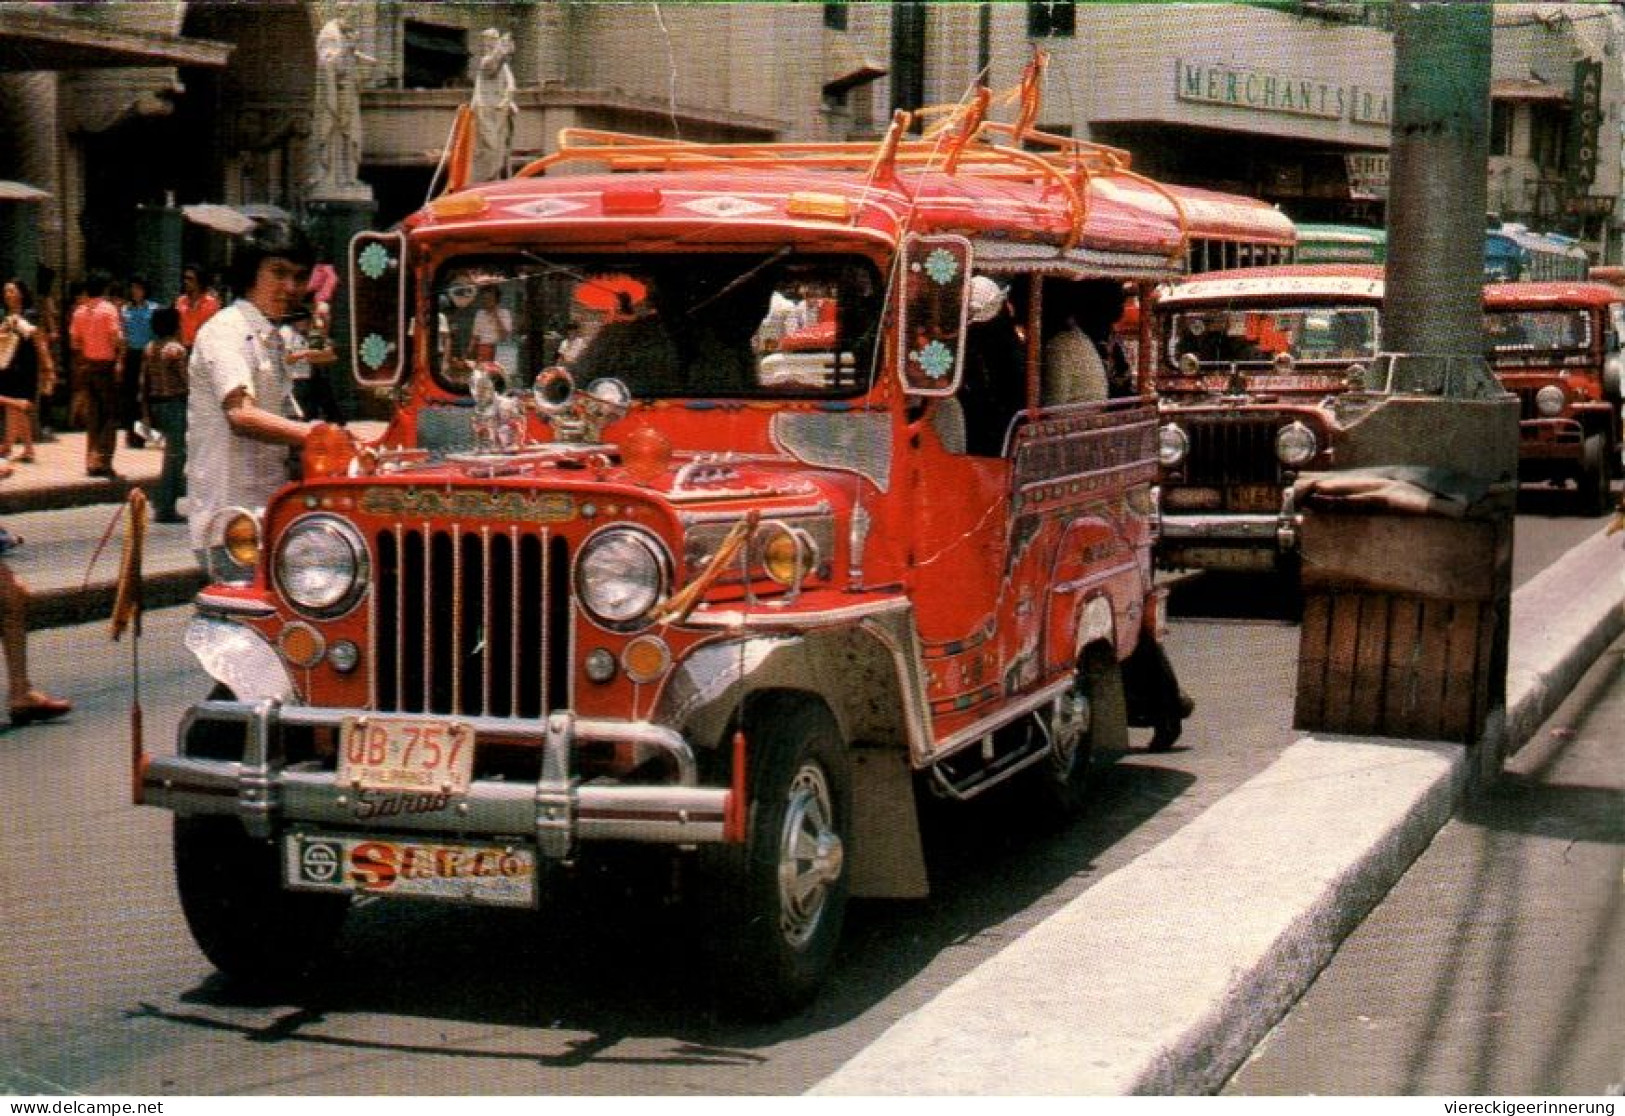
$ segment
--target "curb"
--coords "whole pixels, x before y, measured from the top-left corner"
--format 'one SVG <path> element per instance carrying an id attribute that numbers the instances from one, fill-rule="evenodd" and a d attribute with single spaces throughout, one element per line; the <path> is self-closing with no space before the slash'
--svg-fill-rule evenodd
<path id="1" fill-rule="evenodd" d="M 94 622 L 110 618 L 116 595 L 116 581 L 106 580 L 93 582 L 87 586 L 37 590 L 31 592 L 28 610 L 28 630 L 32 631 Z M 207 582 L 201 572 L 191 565 L 186 568 L 148 572 L 143 578 L 143 607 L 148 610 L 189 603 Z"/>
<path id="2" fill-rule="evenodd" d="M 816 1095 L 955 1095 L 1203 1094 L 1220 1087 L 1314 980 L 1341 942 L 1400 878 L 1479 778 L 1529 739 L 1625 626 L 1625 552 L 1599 532 L 1513 594 L 1506 716 L 1493 718 L 1479 756 L 1457 744 L 1319 736 L 1297 740 L 1271 765 L 1151 851 L 1106 878 L 883 1034 L 873 1044 L 808 1091 Z"/>
<path id="3" fill-rule="evenodd" d="M 111 506 L 124 502 L 131 488 L 141 487 L 151 498 L 158 481 L 145 478 L 121 478 L 113 481 L 85 477 L 46 486 L 0 488 L 0 515 L 14 515 L 32 512 L 105 504 Z"/>

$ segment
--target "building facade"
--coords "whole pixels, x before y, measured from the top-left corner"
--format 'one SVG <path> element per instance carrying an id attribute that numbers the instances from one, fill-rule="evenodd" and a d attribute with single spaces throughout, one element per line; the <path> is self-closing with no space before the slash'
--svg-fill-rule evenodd
<path id="1" fill-rule="evenodd" d="M 958 102 L 981 78 L 996 91 L 1013 90 L 1035 48 L 1050 54 L 1040 127 L 1129 149 L 1139 167 L 1162 179 L 1265 197 L 1299 221 L 1383 222 L 1394 44 L 1386 5 L 1306 0 L 1257 4 L 985 3 L 604 4 L 573 0 L 432 3 L 403 0 L 258 0 L 157 3 L 0 3 L 0 180 L 33 197 L 0 195 L 0 214 L 37 230 L 31 256 L 67 276 L 97 264 L 125 272 L 144 255 L 214 260 L 227 250 L 216 232 L 172 215 L 187 204 L 270 205 L 298 214 L 308 203 L 316 31 L 331 18 L 346 18 L 362 51 L 363 179 L 375 200 L 374 222 L 387 225 L 427 198 L 458 106 L 468 100 L 480 32 L 492 26 L 513 36 L 517 108 L 514 167 L 551 150 L 561 127 L 647 132 L 708 140 L 832 140 L 879 136 L 895 107 Z M 1500 218 L 1579 237 L 1599 262 L 1619 261 L 1625 26 L 1617 4 L 1497 4 L 1489 197 Z M 8 270 L 28 264 L 14 245 Z"/>

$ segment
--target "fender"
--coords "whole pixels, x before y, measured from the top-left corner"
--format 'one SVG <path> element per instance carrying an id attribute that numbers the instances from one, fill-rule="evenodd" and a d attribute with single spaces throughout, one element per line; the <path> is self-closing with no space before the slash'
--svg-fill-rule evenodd
<path id="1" fill-rule="evenodd" d="M 740 702 L 747 693 L 797 692 L 824 703 L 831 711 L 850 750 L 853 794 L 852 894 L 869 897 L 920 898 L 929 893 L 913 791 L 911 758 L 926 756 L 929 747 L 926 695 L 912 610 L 893 610 L 847 626 L 808 631 L 720 637 L 696 647 L 681 663 L 662 692 L 654 720 L 679 728 L 696 747 L 717 754 Z"/>
<path id="2" fill-rule="evenodd" d="M 682 730 L 697 749 L 714 749 L 723 741 L 742 696 L 751 691 L 779 690 L 814 694 L 830 708 L 846 740 L 904 749 L 921 767 L 929 753 L 929 714 L 918 638 L 912 609 L 890 609 L 840 626 L 800 631 L 758 632 L 742 636 L 724 635 L 697 646 L 678 664 L 661 694 L 651 719 Z"/>

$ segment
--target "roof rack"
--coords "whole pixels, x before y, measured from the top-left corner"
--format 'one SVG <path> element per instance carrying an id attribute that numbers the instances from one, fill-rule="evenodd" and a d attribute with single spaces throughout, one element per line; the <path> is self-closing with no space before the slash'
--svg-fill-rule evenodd
<path id="1" fill-rule="evenodd" d="M 1062 250 L 1072 249 L 1081 238 L 1087 217 L 1089 182 L 1098 177 L 1119 177 L 1133 180 L 1161 196 L 1172 207 L 1181 235 L 1176 255 L 1182 255 L 1189 237 L 1189 217 L 1179 199 L 1157 182 L 1131 170 L 1132 156 L 1122 149 L 1031 129 L 1037 108 L 1036 85 L 1046 59 L 1039 54 L 1029 66 L 1021 85 L 1008 96 L 1021 99 L 1020 120 L 1010 124 L 984 118 L 994 96 L 983 86 L 963 103 L 896 112 L 886 134 L 879 142 L 707 143 L 574 127 L 560 129 L 556 151 L 526 164 L 515 177 L 538 177 L 563 164 L 586 163 L 623 173 L 713 170 L 721 166 L 767 169 L 821 169 L 862 174 L 865 180 L 913 193 L 926 175 L 969 176 L 1030 183 L 1040 190 L 1056 188 L 1065 206 L 1070 229 Z M 923 135 L 909 136 L 914 123 L 941 116 Z"/>

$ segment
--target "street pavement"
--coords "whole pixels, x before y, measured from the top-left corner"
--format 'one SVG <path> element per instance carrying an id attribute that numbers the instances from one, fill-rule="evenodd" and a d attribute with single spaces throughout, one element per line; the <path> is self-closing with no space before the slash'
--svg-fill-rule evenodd
<path id="1" fill-rule="evenodd" d="M 1625 912 L 1620 885 L 1625 864 L 1625 684 L 1625 641 L 1617 641 L 1596 662 L 1569 699 L 1509 763 L 1502 779 L 1463 805 L 1405 876 L 1343 945 L 1309 990 L 1225 1086 L 1228 1095 L 1619 1095 L 1625 1092 Z"/>
<path id="2" fill-rule="evenodd" d="M 1099 883 L 896 1025 L 810 1092 L 825 1095 L 961 1095 L 1202 1094 L 1220 1089 L 1450 818 L 1469 789 L 1489 786 L 1495 758 L 1529 741 L 1609 645 L 1625 631 L 1625 556 L 1619 539 L 1596 534 L 1514 592 L 1505 720 L 1492 725 L 1486 746 L 1325 735 L 1300 738 L 1271 765 L 1151 851 Z"/>
<path id="3" fill-rule="evenodd" d="M 1489 764 L 1471 750 L 1443 743 L 1323 736 L 1300 739 L 1273 764 L 1168 839 L 1092 888 L 894 1027 L 811 1091 L 826 1094 L 1092 1094 L 1212 1092 L 1225 1084 L 1451 817 L 1469 788 L 1484 781 Z M 0 484 L 0 522 L 26 541 L 5 560 L 32 590 L 31 628 L 81 622 L 109 612 L 123 531 L 114 517 L 129 486 L 156 484 L 160 450 L 118 450 L 119 482 L 85 477 L 83 434 L 67 433 L 37 447 L 37 459 Z M 1534 736 L 1624 627 L 1625 557 L 1620 541 L 1597 534 L 1514 593 L 1507 717 L 1495 747 L 1509 753 Z M 148 607 L 184 602 L 201 583 L 183 525 L 151 524 L 145 558 Z M 1257 1067 L 1235 1079 L 1241 1091 L 1293 1090 Z M 1618 781 L 1597 780 L 1605 809 L 1617 805 Z M 1618 741 L 1617 725 L 1601 717 L 1592 730 Z"/>

